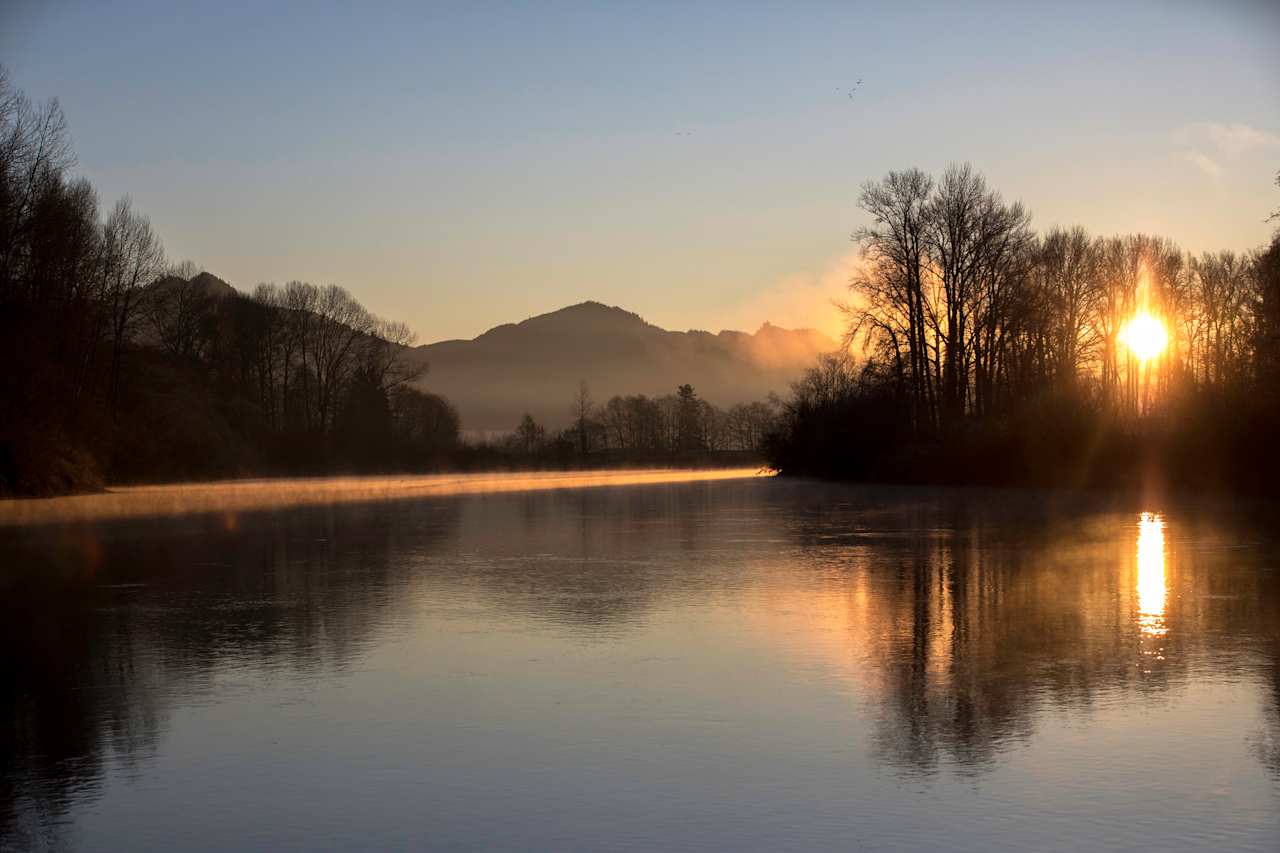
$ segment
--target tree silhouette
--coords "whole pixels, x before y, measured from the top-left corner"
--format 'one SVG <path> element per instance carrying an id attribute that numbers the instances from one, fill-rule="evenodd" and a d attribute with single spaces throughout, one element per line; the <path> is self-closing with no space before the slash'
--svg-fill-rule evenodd
<path id="1" fill-rule="evenodd" d="M 778 469 L 922 479 L 1087 481 L 1132 479 L 1139 455 L 1187 480 L 1263 484 L 1276 475 L 1277 459 L 1262 436 L 1280 426 L 1280 409 L 1272 385 L 1278 339 L 1272 251 L 1247 255 L 1223 251 L 1190 257 L 1169 240 L 1147 234 L 1094 238 L 1079 227 L 1034 235 L 1022 205 L 1005 203 L 970 166 L 951 166 L 937 182 L 918 170 L 895 172 L 863 187 L 860 203 L 872 222 L 854 233 L 864 260 L 851 280 L 846 343 L 864 348 L 865 360 L 825 359 L 796 385 L 777 434 L 767 442 L 768 455 Z M 1138 314 L 1155 317 L 1168 342 L 1156 358 L 1146 358 L 1126 344 L 1126 325 Z M 1210 452 L 1186 453 L 1199 445 Z"/>
<path id="2" fill-rule="evenodd" d="M 574 421 L 579 452 L 584 455 L 590 451 L 591 445 L 592 420 L 594 409 L 593 402 L 588 384 L 585 379 L 579 381 L 575 394 L 572 406 L 572 414 Z"/>

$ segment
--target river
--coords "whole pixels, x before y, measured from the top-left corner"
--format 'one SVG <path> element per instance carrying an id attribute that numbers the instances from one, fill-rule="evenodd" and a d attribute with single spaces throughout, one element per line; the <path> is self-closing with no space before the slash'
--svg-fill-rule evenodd
<path id="1" fill-rule="evenodd" d="M 127 851 L 220 850 L 1274 850 L 1280 847 L 1280 534 L 1273 510 L 1199 498 L 1161 503 L 1050 492 L 843 486 L 773 479 L 738 471 L 278 482 L 124 490 L 108 496 L 0 503 L 0 708 L 0 848 Z"/>

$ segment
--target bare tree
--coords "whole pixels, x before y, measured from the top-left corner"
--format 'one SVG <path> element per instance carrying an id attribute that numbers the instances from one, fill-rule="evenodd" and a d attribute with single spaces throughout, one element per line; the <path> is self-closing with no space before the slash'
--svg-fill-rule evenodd
<path id="1" fill-rule="evenodd" d="M 937 345 L 930 340 L 928 319 L 936 314 L 925 288 L 925 248 L 929 200 L 934 188 L 933 179 L 918 169 L 890 173 L 881 182 L 864 184 L 858 205 L 873 216 L 873 224 L 854 231 L 854 240 L 860 244 L 867 267 L 850 282 L 856 302 L 843 307 L 851 320 L 851 337 L 864 337 L 877 350 L 895 364 L 900 382 L 910 394 L 914 424 L 919 431 L 931 431 L 936 424 L 936 391 L 929 352 Z"/>
<path id="2" fill-rule="evenodd" d="M 618 449 L 628 449 L 632 448 L 633 434 L 631 419 L 631 413 L 624 398 L 616 395 L 607 401 L 601 412 L 601 419 L 603 423 L 606 442 L 611 446 Z"/>
<path id="3" fill-rule="evenodd" d="M 130 197 L 126 196 L 118 201 L 103 226 L 102 255 L 103 295 L 108 308 L 112 349 L 110 399 L 114 400 L 117 391 L 121 355 L 127 344 L 137 317 L 138 297 L 142 289 L 163 275 L 165 264 L 164 250 L 147 217 L 134 211 Z"/>
<path id="4" fill-rule="evenodd" d="M 288 362 L 289 356 L 281 289 L 272 283 L 260 283 L 255 289 L 251 297 L 252 303 L 258 307 L 255 313 L 257 329 L 253 338 L 255 349 L 256 370 L 258 381 L 258 397 L 266 413 L 269 425 L 275 430 L 283 426 L 283 403 L 287 390 Z"/>
<path id="5" fill-rule="evenodd" d="M 37 108 L 24 94 L 10 86 L 6 69 L 0 66 L 0 170 L 5 176 L 6 199 L 3 206 L 4 221 L 0 225 L 0 287 L 10 283 L 14 264 L 20 261 L 16 254 L 31 242 L 27 239 L 33 224 L 35 203 L 43 187 L 62 176 L 75 162 L 70 143 L 65 117 L 56 98 Z"/>
<path id="6" fill-rule="evenodd" d="M 990 361 L 998 356 L 997 346 L 1013 267 L 1030 238 L 1029 215 L 1020 204 L 1005 205 L 998 193 L 988 189 L 984 177 L 967 164 L 950 166 L 943 175 L 929 209 L 925 241 L 932 274 L 936 276 L 942 289 L 944 321 L 937 332 L 944 346 L 941 386 L 942 412 L 946 421 L 953 424 L 969 410 L 983 411 L 983 398 L 974 399 L 970 376 L 975 373 L 980 381 L 976 388 L 980 395 L 994 368 Z"/>
<path id="7" fill-rule="evenodd" d="M 396 389 L 421 377 L 427 370 L 426 362 L 415 358 L 410 350 L 416 340 L 416 336 L 406 323 L 371 318 L 369 331 L 362 348 L 362 369 L 373 384 L 387 394 Z"/>
<path id="8" fill-rule="evenodd" d="M 309 324 L 307 354 L 310 371 L 315 381 L 315 424 L 319 431 L 324 432 L 331 427 L 338 400 L 338 390 L 347 378 L 347 371 L 351 366 L 357 343 L 373 329 L 373 318 L 344 288 L 332 284 L 318 290 Z"/>
<path id="9" fill-rule="evenodd" d="M 541 451 L 545 442 L 546 434 L 545 428 L 538 424 L 529 413 L 525 413 L 515 432 L 516 443 L 521 452 L 530 455 Z"/>
<path id="10" fill-rule="evenodd" d="M 1201 377 L 1206 385 L 1225 385 L 1242 380 L 1253 340 L 1252 319 L 1256 311 L 1251 286 L 1251 264 L 1233 252 L 1225 251 L 1214 254 L 1206 253 L 1191 264 L 1198 318 L 1199 348 Z M 1197 373 L 1193 363 L 1192 374 Z"/>
<path id="11" fill-rule="evenodd" d="M 587 454 L 591 448 L 591 430 L 594 407 L 588 383 L 583 378 L 578 384 L 574 397 L 571 412 L 574 421 L 576 434 L 580 453 Z"/>
<path id="12" fill-rule="evenodd" d="M 1069 230 L 1053 229 L 1045 237 L 1039 248 L 1033 270 L 1033 284 L 1042 302 L 1039 313 L 1045 320 L 1046 354 L 1049 368 L 1055 381 L 1068 388 L 1075 388 L 1084 363 L 1092 356 L 1097 340 L 1097 334 L 1091 324 L 1099 296 L 1100 282 L 1100 254 L 1096 245 L 1081 226 Z"/>
<path id="13" fill-rule="evenodd" d="M 307 366 L 311 342 L 311 331 L 315 318 L 314 311 L 319 298 L 319 289 L 310 283 L 294 280 L 286 283 L 280 295 L 280 304 L 284 314 L 282 400 L 287 420 L 296 418 L 305 426 L 310 426 L 313 412 L 312 397 L 313 376 Z"/>
<path id="14" fill-rule="evenodd" d="M 738 450 L 749 451 L 756 451 L 760 449 L 764 438 L 773 427 L 776 416 L 774 409 L 766 402 L 754 402 L 749 404 L 737 404 L 730 408 L 726 416 L 726 422 L 729 433 L 728 441 Z"/>
<path id="15" fill-rule="evenodd" d="M 724 450 L 730 439 L 731 432 L 728 419 L 724 412 L 706 400 L 698 400 L 698 429 L 701 445 L 709 451 Z"/>
<path id="16" fill-rule="evenodd" d="M 876 361 L 891 375 L 899 397 L 908 402 L 915 431 L 929 434 L 943 424 L 955 424 L 966 412 L 987 410 L 999 375 L 1006 369 L 1004 357 L 1011 328 L 1009 322 L 1031 242 L 1029 215 L 1020 204 L 1005 204 L 971 165 L 950 166 L 937 185 L 921 171 L 891 172 L 882 182 L 865 185 L 859 204 L 874 217 L 873 225 L 857 230 L 854 238 L 862 245 L 864 263 L 851 282 L 852 302 L 844 308 L 850 320 L 848 342 L 862 338 Z"/>
<path id="17" fill-rule="evenodd" d="M 192 261 L 184 261 L 168 270 L 160 280 L 150 285 L 145 310 L 156 338 L 163 349 L 176 356 L 191 359 L 200 357 L 202 345 L 209 336 L 213 298 L 196 285 L 194 280 L 201 271 Z"/>

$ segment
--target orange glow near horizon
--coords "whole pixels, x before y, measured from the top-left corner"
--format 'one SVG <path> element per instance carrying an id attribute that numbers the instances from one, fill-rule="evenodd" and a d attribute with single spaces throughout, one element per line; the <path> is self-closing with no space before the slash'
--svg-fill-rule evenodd
<path id="1" fill-rule="evenodd" d="M 228 531 L 240 525 L 237 513 L 327 504 L 405 500 L 438 497 L 532 491 L 668 484 L 768 476 L 759 468 L 728 469 L 629 469 L 573 472 L 498 472 L 494 473 L 238 480 L 200 483 L 121 487 L 103 493 L 55 498 L 0 500 L 0 528 L 18 525 L 80 523 L 113 519 L 219 513 Z"/>
<path id="2" fill-rule="evenodd" d="M 1127 322 L 1120 332 L 1120 339 L 1139 361 L 1146 362 L 1159 356 L 1167 346 L 1168 335 L 1164 324 L 1144 308 Z"/>

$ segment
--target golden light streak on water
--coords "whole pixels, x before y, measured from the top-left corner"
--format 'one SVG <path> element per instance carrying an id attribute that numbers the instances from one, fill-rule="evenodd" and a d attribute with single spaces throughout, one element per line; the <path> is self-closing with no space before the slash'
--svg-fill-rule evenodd
<path id="1" fill-rule="evenodd" d="M 404 500 L 427 497 L 725 480 L 767 476 L 767 472 L 756 468 L 700 470 L 657 469 L 618 471 L 503 473 L 247 480 L 115 488 L 101 494 L 46 499 L 0 500 L 0 526 L 63 523 L 158 516 L 222 513 L 231 520 L 236 512 L 325 504 Z"/>
<path id="2" fill-rule="evenodd" d="M 1164 636 L 1167 632 L 1165 613 L 1168 594 L 1165 561 L 1165 522 L 1159 514 L 1143 512 L 1140 517 L 1137 550 L 1137 568 L 1138 622 L 1141 632 L 1148 636 Z"/>

